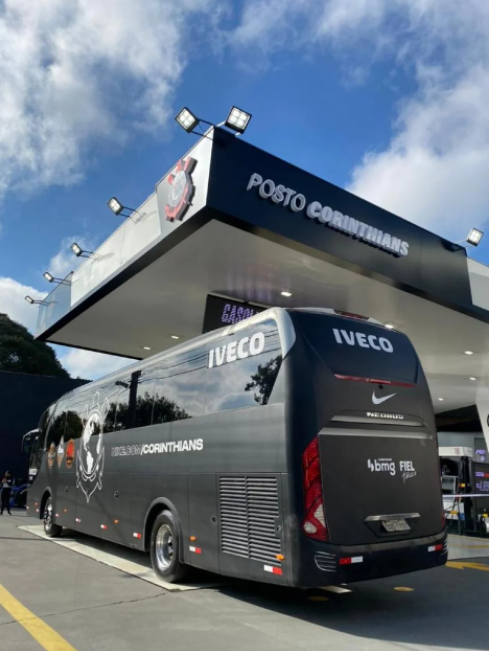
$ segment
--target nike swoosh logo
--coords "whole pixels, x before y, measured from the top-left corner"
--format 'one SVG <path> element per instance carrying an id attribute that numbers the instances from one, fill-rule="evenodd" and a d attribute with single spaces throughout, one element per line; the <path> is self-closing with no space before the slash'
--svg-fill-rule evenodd
<path id="1" fill-rule="evenodd" d="M 391 398 L 395 396 L 397 394 L 392 394 L 382 397 L 376 397 L 375 392 L 374 392 L 372 396 L 372 400 L 373 404 L 377 405 L 381 404 Z"/>

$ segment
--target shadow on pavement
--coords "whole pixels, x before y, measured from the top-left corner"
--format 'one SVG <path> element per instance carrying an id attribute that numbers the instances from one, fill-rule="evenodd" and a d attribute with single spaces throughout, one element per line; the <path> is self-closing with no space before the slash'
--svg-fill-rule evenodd
<path id="1" fill-rule="evenodd" d="M 487 611 L 489 600 L 489 572 L 470 569 L 460 570 L 444 567 L 381 580 L 348 585 L 352 592 L 343 594 L 335 594 L 320 590 L 304 591 L 279 587 L 241 582 L 219 588 L 220 592 L 233 599 L 331 630 L 374 641 L 380 640 L 397 644 L 411 644 L 458 649 L 487 650 Z M 410 587 L 413 591 L 395 591 L 395 587 Z M 483 564 L 485 559 L 478 559 Z"/>

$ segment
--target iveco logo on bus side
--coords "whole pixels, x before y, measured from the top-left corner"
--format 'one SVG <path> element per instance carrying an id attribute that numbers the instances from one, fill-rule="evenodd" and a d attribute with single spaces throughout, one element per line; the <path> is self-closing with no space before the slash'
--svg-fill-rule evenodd
<path id="1" fill-rule="evenodd" d="M 233 362 L 239 359 L 244 359 L 250 356 L 257 355 L 264 351 L 265 343 L 265 336 L 263 332 L 259 332 L 250 337 L 244 337 L 238 341 L 234 341 L 212 349 L 209 352 L 209 356 L 208 367 L 219 366 L 225 363 Z"/>
<path id="2" fill-rule="evenodd" d="M 359 332 L 340 330 L 333 328 L 333 332 L 337 343 L 341 344 L 345 343 L 350 346 L 355 346 L 357 345 L 363 348 L 370 348 L 377 351 L 383 351 L 388 353 L 392 353 L 394 349 L 392 344 L 386 337 L 378 337 L 372 334 L 368 335 Z"/>

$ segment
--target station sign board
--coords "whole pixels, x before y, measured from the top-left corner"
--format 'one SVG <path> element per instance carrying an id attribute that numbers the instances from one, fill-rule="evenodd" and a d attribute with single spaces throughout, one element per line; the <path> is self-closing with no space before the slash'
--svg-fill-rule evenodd
<path id="1" fill-rule="evenodd" d="M 250 317 L 263 311 L 267 308 L 235 300 L 227 299 L 212 295 L 208 295 L 207 298 L 204 318 L 203 333 L 231 325 Z"/>

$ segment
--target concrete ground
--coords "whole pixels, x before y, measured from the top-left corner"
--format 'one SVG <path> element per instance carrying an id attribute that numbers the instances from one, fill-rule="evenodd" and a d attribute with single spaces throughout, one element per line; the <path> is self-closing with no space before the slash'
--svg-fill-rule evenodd
<path id="1" fill-rule="evenodd" d="M 170 648 L 174 651 L 239 651 L 251 649 L 258 651 L 325 650 L 383 651 L 401 647 L 405 649 L 487 649 L 489 645 L 487 619 L 489 596 L 489 541 L 470 540 L 467 555 L 464 547 L 466 539 L 454 539 L 457 559 L 470 556 L 467 561 L 457 560 L 453 566 L 350 586 L 351 591 L 338 594 L 322 591 L 306 592 L 208 577 L 200 584 L 213 587 L 174 592 L 39 537 L 18 527 L 36 522 L 17 515 L 0 517 L 0 603 L 7 593 L 63 638 L 60 647 L 46 633 L 42 646 L 25 629 L 25 625 L 36 633 L 40 628 L 24 617 L 24 627 L 0 605 L 0 648 L 10 651 L 72 651 L 128 651 Z M 105 545 L 104 550 L 116 557 L 122 552 L 117 546 Z"/>

